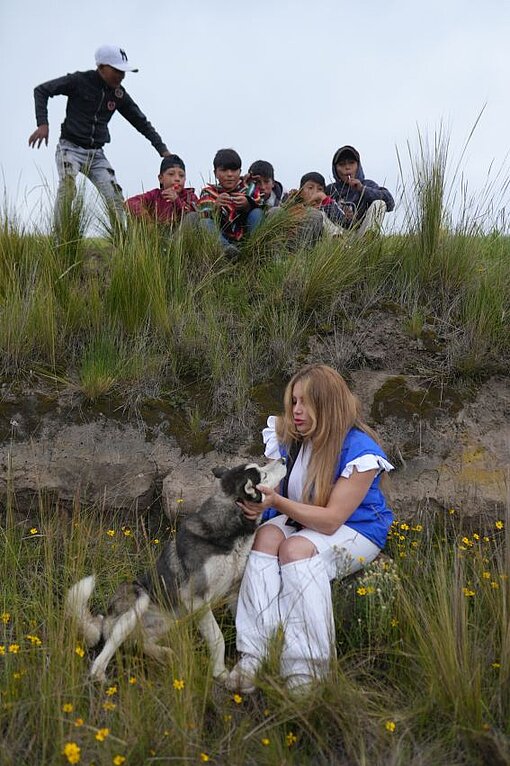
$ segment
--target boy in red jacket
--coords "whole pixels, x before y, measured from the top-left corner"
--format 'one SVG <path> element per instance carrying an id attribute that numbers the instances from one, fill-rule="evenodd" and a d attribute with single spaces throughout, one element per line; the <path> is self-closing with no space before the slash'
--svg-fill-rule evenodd
<path id="1" fill-rule="evenodd" d="M 172 154 L 162 160 L 158 177 L 160 187 L 139 195 L 134 196 L 126 200 L 126 205 L 130 213 L 135 217 L 151 219 L 158 223 L 171 224 L 180 223 L 184 216 L 191 212 L 195 211 L 198 200 L 193 187 L 185 187 L 186 177 L 184 161 L 177 155 Z"/>

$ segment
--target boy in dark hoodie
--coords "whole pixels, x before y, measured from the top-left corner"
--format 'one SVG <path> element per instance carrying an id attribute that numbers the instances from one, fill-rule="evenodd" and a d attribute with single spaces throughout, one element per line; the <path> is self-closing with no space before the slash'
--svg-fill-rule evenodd
<path id="1" fill-rule="evenodd" d="M 374 181 L 366 179 L 361 163 L 359 153 L 353 146 L 347 145 L 337 150 L 334 155 L 332 163 L 332 171 L 336 182 L 327 186 L 326 193 L 336 201 L 344 212 L 344 219 L 341 225 L 345 228 L 356 228 L 359 235 L 363 235 L 367 230 L 380 229 L 385 213 L 393 210 L 395 204 L 391 193 L 385 188 L 380 186 Z"/>
<path id="2" fill-rule="evenodd" d="M 181 222 L 184 216 L 196 210 L 198 199 L 193 188 L 185 187 L 186 177 L 184 161 L 177 155 L 172 154 L 162 160 L 158 177 L 160 187 L 139 195 L 128 198 L 125 204 L 132 216 L 139 218 L 146 218 L 156 222 L 173 225 Z"/>

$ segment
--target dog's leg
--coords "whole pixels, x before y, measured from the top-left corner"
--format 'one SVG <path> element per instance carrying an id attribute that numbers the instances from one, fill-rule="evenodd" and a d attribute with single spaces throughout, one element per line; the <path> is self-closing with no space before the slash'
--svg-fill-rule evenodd
<path id="1" fill-rule="evenodd" d="M 95 575 L 84 578 L 70 588 L 67 594 L 66 601 L 66 611 L 75 621 L 86 645 L 90 647 L 94 646 L 100 641 L 102 633 L 103 615 L 93 616 L 89 610 L 88 603 L 95 586 Z"/>
<path id="2" fill-rule="evenodd" d="M 219 680 L 224 680 L 228 675 L 225 665 L 225 644 L 223 635 L 215 618 L 210 607 L 206 607 L 198 622 L 200 632 L 208 646 L 212 662 L 212 671 L 213 677 Z"/>
<path id="3" fill-rule="evenodd" d="M 99 680 L 105 680 L 106 676 L 106 668 L 111 659 L 118 648 L 133 631 L 144 613 L 150 605 L 150 597 L 146 592 L 139 596 L 134 606 L 119 617 L 114 624 L 111 632 L 102 650 L 91 666 L 90 676 Z"/>
<path id="4" fill-rule="evenodd" d="M 159 662 L 164 662 L 171 657 L 175 655 L 175 653 L 170 647 L 161 646 L 157 644 L 152 641 L 144 641 L 143 646 L 143 652 L 148 656 L 154 659 Z"/>

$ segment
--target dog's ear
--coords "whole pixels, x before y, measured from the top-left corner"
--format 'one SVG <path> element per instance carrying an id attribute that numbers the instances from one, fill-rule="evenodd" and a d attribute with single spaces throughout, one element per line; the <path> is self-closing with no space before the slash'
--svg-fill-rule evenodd
<path id="1" fill-rule="evenodd" d="M 256 489 L 256 485 L 252 481 L 251 479 L 248 479 L 244 487 L 244 491 L 247 496 L 253 499 L 254 502 L 260 502 L 262 498 L 262 495 L 260 491 Z"/>
<path id="2" fill-rule="evenodd" d="M 221 479 L 225 474 L 228 470 L 225 466 L 220 466 L 212 469 L 213 474 L 216 478 Z"/>

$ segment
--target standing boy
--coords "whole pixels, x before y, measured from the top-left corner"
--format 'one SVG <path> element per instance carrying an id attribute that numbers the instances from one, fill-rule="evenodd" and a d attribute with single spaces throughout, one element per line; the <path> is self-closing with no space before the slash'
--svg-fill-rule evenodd
<path id="1" fill-rule="evenodd" d="M 194 188 L 185 187 L 186 177 L 184 161 L 177 155 L 171 154 L 162 160 L 158 177 L 160 187 L 139 195 L 133 196 L 126 200 L 126 206 L 131 214 L 138 218 L 147 218 L 158 223 L 163 223 L 172 225 L 181 222 L 184 216 L 196 210 L 196 205 L 198 201 Z"/>
<path id="2" fill-rule="evenodd" d="M 255 183 L 251 182 L 247 185 L 241 178 L 241 158 L 234 149 L 221 149 L 216 154 L 213 161 L 213 166 L 217 184 L 208 184 L 202 189 L 198 205 L 198 209 L 202 216 L 202 225 L 208 229 L 217 232 L 225 253 L 231 258 L 236 258 L 239 253 L 237 245 L 247 234 L 252 232 L 260 223 L 263 217 L 263 199 Z"/>
<path id="3" fill-rule="evenodd" d="M 359 235 L 363 235 L 368 230 L 380 230 L 385 213 L 393 210 L 395 204 L 391 193 L 384 187 L 379 186 L 376 182 L 365 178 L 358 151 L 353 146 L 347 145 L 337 150 L 334 155 L 332 163 L 332 171 L 336 182 L 327 186 L 326 191 L 340 206 L 345 214 L 345 218 L 342 224 L 344 228 L 356 227 Z"/>
<path id="4" fill-rule="evenodd" d="M 161 156 L 166 156 L 170 153 L 159 135 L 121 84 L 127 71 L 138 72 L 129 61 L 125 50 L 113 45 L 103 45 L 94 53 L 97 69 L 72 73 L 37 86 L 34 91 L 37 128 L 29 138 L 29 146 L 40 148 L 43 141 L 47 146 L 49 131 L 47 103 L 49 98 L 58 95 L 67 95 L 66 115 L 61 127 L 61 134 L 56 150 L 56 158 L 59 180 L 55 213 L 56 222 L 59 223 L 63 205 L 69 206 L 75 194 L 75 178 L 80 172 L 89 178 L 104 198 L 110 211 L 122 220 L 124 215 L 122 190 L 116 179 L 114 171 L 103 152 L 103 146 L 110 141 L 108 123 L 115 111 L 119 111 L 123 117 L 148 139 Z"/>

